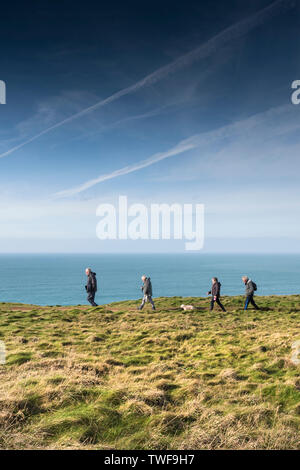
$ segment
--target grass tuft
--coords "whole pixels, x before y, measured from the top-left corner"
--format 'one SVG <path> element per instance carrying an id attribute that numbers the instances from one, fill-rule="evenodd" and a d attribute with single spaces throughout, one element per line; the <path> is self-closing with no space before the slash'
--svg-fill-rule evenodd
<path id="1" fill-rule="evenodd" d="M 292 360 L 292 345 L 300 336 L 299 328 L 300 296 L 273 296 L 257 298 L 262 311 L 242 310 L 243 301 L 242 297 L 224 298 L 227 312 L 209 311 L 209 299 L 197 298 L 161 298 L 156 300 L 156 313 L 147 308 L 142 312 L 137 312 L 137 301 L 118 302 L 93 309 L 88 306 L 65 307 L 55 306 L 42 307 L 27 305 L 0 303 L 1 340 L 5 342 L 7 354 L 6 364 L 0 366 L 0 449 L 244 449 L 299 449 L 300 407 L 300 368 Z M 181 312 L 181 303 L 194 304 L 195 311 Z"/>

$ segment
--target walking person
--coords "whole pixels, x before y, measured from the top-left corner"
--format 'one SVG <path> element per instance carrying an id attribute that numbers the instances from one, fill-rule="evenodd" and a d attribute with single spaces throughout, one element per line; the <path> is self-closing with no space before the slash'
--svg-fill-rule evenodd
<path id="1" fill-rule="evenodd" d="M 141 277 L 143 284 L 141 288 L 141 289 L 143 293 L 143 297 L 141 305 L 139 306 L 139 310 L 142 310 L 146 302 L 150 302 L 152 306 L 152 310 L 155 310 L 155 306 L 153 301 L 152 298 L 152 285 L 150 277 L 144 275 Z"/>
<path id="2" fill-rule="evenodd" d="M 246 311 L 250 302 L 254 307 L 257 310 L 259 310 L 259 308 L 255 302 L 254 299 L 254 293 L 257 289 L 257 286 L 255 282 L 248 278 L 248 276 L 243 276 L 242 279 L 245 285 L 245 292 L 246 298 L 244 308 Z"/>
<path id="3" fill-rule="evenodd" d="M 226 312 L 226 311 L 220 300 L 220 296 L 221 284 L 216 277 L 213 277 L 212 280 L 212 285 L 211 289 L 207 294 L 212 296 L 211 299 L 210 307 L 210 311 L 212 311 L 214 307 L 214 303 L 216 302 L 222 310 L 222 311 Z"/>
<path id="4" fill-rule="evenodd" d="M 92 272 L 90 268 L 86 268 L 85 272 L 87 276 L 87 284 L 85 288 L 88 294 L 87 299 L 90 304 L 95 307 L 98 306 L 95 302 L 95 295 L 97 291 L 97 284 L 96 273 Z"/>

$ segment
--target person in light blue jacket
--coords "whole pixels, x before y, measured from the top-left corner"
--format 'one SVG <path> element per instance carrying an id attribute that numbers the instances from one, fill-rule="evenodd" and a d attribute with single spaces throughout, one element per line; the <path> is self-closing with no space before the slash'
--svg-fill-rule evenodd
<path id="1" fill-rule="evenodd" d="M 139 308 L 139 310 L 142 310 L 146 302 L 150 302 L 150 303 L 152 306 L 152 310 L 155 310 L 155 306 L 153 301 L 152 298 L 152 285 L 150 277 L 143 275 L 141 278 L 143 282 L 141 289 L 143 293 L 143 297 L 142 302 Z"/>

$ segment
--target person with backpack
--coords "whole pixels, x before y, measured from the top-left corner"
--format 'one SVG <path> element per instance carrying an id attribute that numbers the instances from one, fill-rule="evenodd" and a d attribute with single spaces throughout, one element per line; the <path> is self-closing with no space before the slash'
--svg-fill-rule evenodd
<path id="1" fill-rule="evenodd" d="M 143 284 L 141 288 L 141 289 L 143 293 L 143 297 L 142 302 L 138 309 L 141 310 L 142 310 L 146 302 L 150 302 L 152 306 L 152 310 L 155 310 L 155 306 L 153 301 L 152 298 L 152 286 L 150 277 L 144 275 L 141 277 Z"/>
<path id="2" fill-rule="evenodd" d="M 255 282 L 248 278 L 248 276 L 243 276 L 242 279 L 245 285 L 245 292 L 246 298 L 244 308 L 246 311 L 250 302 L 254 307 L 257 310 L 259 310 L 259 308 L 255 302 L 254 299 L 254 293 L 257 289 L 257 286 Z"/>
<path id="3" fill-rule="evenodd" d="M 221 283 L 219 282 L 217 277 L 213 277 L 212 280 L 212 285 L 211 289 L 207 294 L 212 296 L 211 299 L 210 307 L 210 311 L 212 311 L 214 307 L 214 303 L 216 302 L 225 313 L 226 311 L 220 300 L 220 295 Z"/>
<path id="4" fill-rule="evenodd" d="M 97 291 L 97 284 L 96 273 L 92 272 L 90 268 L 86 268 L 85 272 L 87 276 L 87 284 L 85 288 L 88 294 L 87 299 L 90 304 L 95 307 L 98 306 L 95 302 L 95 295 Z"/>

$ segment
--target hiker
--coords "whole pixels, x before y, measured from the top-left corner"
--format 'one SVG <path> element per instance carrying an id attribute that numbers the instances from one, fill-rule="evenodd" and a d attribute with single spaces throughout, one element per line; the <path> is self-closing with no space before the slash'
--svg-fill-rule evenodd
<path id="1" fill-rule="evenodd" d="M 244 308 L 246 311 L 250 302 L 254 307 L 257 310 L 259 310 L 259 308 L 255 302 L 253 296 L 254 298 L 254 293 L 257 289 L 257 286 L 255 282 L 248 278 L 248 276 L 243 276 L 242 279 L 245 285 L 245 292 L 246 298 Z"/>
<path id="2" fill-rule="evenodd" d="M 152 286 L 150 276 L 149 278 L 144 275 L 141 277 L 143 284 L 143 285 L 141 288 L 141 289 L 143 293 L 143 297 L 142 302 L 138 309 L 141 310 L 142 310 L 146 302 L 150 302 L 152 306 L 152 310 L 155 310 L 155 306 L 153 301 L 152 298 Z"/>
<path id="3" fill-rule="evenodd" d="M 90 304 L 95 307 L 98 306 L 94 301 L 96 292 L 97 292 L 97 286 L 96 273 L 92 272 L 90 268 L 86 268 L 85 272 L 87 276 L 87 284 L 85 288 L 88 294 L 87 299 Z"/>
<path id="4" fill-rule="evenodd" d="M 221 284 L 216 277 L 213 277 L 212 280 L 212 287 L 211 289 L 207 294 L 212 296 L 210 306 L 210 311 L 212 311 L 214 307 L 214 303 L 216 302 L 225 313 L 226 311 L 224 307 L 220 301 L 220 294 Z"/>

